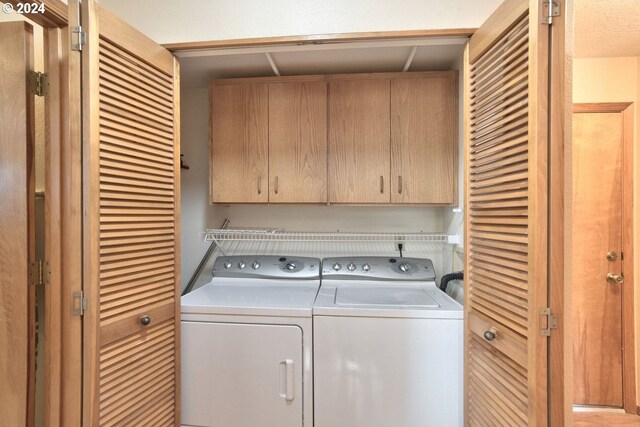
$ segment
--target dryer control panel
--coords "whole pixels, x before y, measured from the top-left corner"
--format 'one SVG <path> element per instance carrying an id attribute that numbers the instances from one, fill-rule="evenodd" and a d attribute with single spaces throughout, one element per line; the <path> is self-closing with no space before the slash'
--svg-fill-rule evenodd
<path id="1" fill-rule="evenodd" d="M 213 272 L 214 277 L 252 278 L 275 279 L 319 279 L 320 275 L 321 264 L 319 258 L 280 256 L 250 255 L 241 255 L 239 256 L 219 256 L 214 263 Z"/>
<path id="2" fill-rule="evenodd" d="M 402 281 L 435 281 L 435 273 L 432 261 L 429 259 L 397 257 L 335 257 L 333 258 L 324 258 L 323 263 L 322 278 L 328 280 L 380 280 L 391 281 L 395 280 Z"/>

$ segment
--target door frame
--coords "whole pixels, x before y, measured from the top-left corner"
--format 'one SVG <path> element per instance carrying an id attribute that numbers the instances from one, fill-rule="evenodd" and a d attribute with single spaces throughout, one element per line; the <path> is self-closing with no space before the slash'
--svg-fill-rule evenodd
<path id="1" fill-rule="evenodd" d="M 573 113 L 621 113 L 623 120 L 623 166 L 622 196 L 623 210 L 622 214 L 623 234 L 623 240 L 622 251 L 627 261 L 623 263 L 623 270 L 625 281 L 622 288 L 622 314 L 623 320 L 622 324 L 623 368 L 623 407 L 626 413 L 638 414 L 638 409 L 636 398 L 635 357 L 634 295 L 634 244 L 633 240 L 634 232 L 633 228 L 634 176 L 633 162 L 634 156 L 634 106 L 632 102 L 621 102 L 617 103 L 573 103 Z"/>

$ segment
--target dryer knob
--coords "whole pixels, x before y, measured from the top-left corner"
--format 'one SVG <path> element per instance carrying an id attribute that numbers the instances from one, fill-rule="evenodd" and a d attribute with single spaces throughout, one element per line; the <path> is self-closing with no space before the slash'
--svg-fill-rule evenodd
<path id="1" fill-rule="evenodd" d="M 228 269 L 232 267 L 232 263 L 230 261 L 226 261 L 224 264 L 224 268 L 227 269 Z"/>
<path id="2" fill-rule="evenodd" d="M 246 267 L 246 263 L 244 261 L 240 261 L 238 264 L 238 268 L 240 269 L 244 269 Z"/>
<path id="3" fill-rule="evenodd" d="M 332 268 L 334 269 L 332 270 L 339 271 L 342 267 L 339 263 L 335 263 Z"/>
<path id="4" fill-rule="evenodd" d="M 369 264 L 365 263 L 362 267 L 363 271 L 367 272 L 370 271 L 371 268 Z"/>
<path id="5" fill-rule="evenodd" d="M 410 266 L 406 263 L 401 263 L 398 265 L 398 269 L 402 272 L 408 272 L 410 270 Z"/>
<path id="6" fill-rule="evenodd" d="M 256 269 L 260 268 L 260 263 L 258 261 L 254 261 L 252 265 L 253 270 L 254 269 Z"/>
<path id="7" fill-rule="evenodd" d="M 350 271 L 354 271 L 356 269 L 356 265 L 352 262 L 348 264 L 347 269 Z"/>
<path id="8" fill-rule="evenodd" d="M 290 262 L 286 264 L 285 268 L 290 271 L 292 271 L 296 269 L 297 265 L 293 262 Z"/>

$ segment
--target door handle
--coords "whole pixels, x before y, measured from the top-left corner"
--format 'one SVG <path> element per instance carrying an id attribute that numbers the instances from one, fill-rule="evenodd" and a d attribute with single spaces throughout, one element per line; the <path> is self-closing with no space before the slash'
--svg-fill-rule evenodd
<path id="1" fill-rule="evenodd" d="M 402 182 L 402 176 L 398 176 L 398 193 L 401 194 L 403 189 L 401 188 L 403 187 Z"/>
<path id="2" fill-rule="evenodd" d="M 624 281 L 624 277 L 621 275 L 617 275 L 613 273 L 608 273 L 606 277 L 607 281 L 610 283 L 618 284 L 622 284 Z"/>
<path id="3" fill-rule="evenodd" d="M 257 189 L 259 196 L 261 193 L 261 176 L 258 176 Z"/>
<path id="4" fill-rule="evenodd" d="M 617 258 L 617 253 L 613 251 L 611 251 L 607 253 L 606 257 L 608 261 L 615 261 Z"/>
<path id="5" fill-rule="evenodd" d="M 279 180 L 277 176 L 276 176 L 274 181 L 274 188 L 275 194 L 278 194 L 279 188 Z"/>
<path id="6" fill-rule="evenodd" d="M 280 391 L 279 396 L 285 399 L 286 401 L 290 401 L 294 400 L 294 361 L 290 359 L 285 359 L 284 361 L 280 362 L 279 366 L 280 370 Z"/>
<path id="7" fill-rule="evenodd" d="M 384 192 L 384 180 L 383 176 L 380 176 L 380 193 L 383 194 Z"/>

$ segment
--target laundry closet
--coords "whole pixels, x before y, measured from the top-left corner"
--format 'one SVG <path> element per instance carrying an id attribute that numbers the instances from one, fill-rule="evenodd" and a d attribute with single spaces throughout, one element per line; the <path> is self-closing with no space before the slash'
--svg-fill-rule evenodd
<path id="1" fill-rule="evenodd" d="M 555 425 L 566 416 L 563 361 L 566 332 L 555 320 L 564 313 L 563 262 L 562 240 L 548 239 L 564 232 L 563 189 L 564 90 L 565 22 L 547 2 L 512 0 L 482 5 L 405 4 L 417 12 L 403 12 L 397 28 L 388 28 L 394 14 L 354 3 L 338 16 L 327 9 L 293 11 L 302 5 L 279 7 L 283 25 L 261 5 L 243 17 L 256 25 L 267 18 L 263 33 L 234 31 L 239 11 L 221 3 L 206 12 L 216 16 L 217 34 L 195 11 L 159 1 L 156 12 L 114 0 L 57 3 L 35 22 L 45 27 L 46 69 L 52 70 L 45 114 L 51 129 L 45 158 L 47 203 L 45 210 L 46 254 L 51 260 L 31 268 L 34 284 L 48 284 L 46 337 L 54 336 L 42 350 L 45 355 L 44 416 L 46 425 L 180 425 L 188 414 L 215 421 L 214 407 L 231 426 L 242 426 L 242 412 L 261 422 L 253 407 L 239 411 L 228 404 L 190 406 L 183 401 L 208 384 L 193 368 L 213 360 L 238 361 L 233 347 L 205 342 L 204 323 L 243 325 L 219 336 L 246 337 L 248 357 L 254 349 L 272 349 L 274 393 L 263 402 L 294 410 L 280 426 L 335 427 L 345 419 L 370 425 L 390 422 L 375 416 L 375 396 L 383 396 L 391 417 L 413 427 L 428 422 L 462 425 Z M 304 283 L 283 297 L 287 303 L 267 326 L 264 313 L 251 312 L 251 324 L 272 327 L 265 335 L 245 328 L 241 312 L 208 314 L 204 305 L 219 289 L 263 271 L 266 279 L 288 275 Z M 9 52 L 27 52 L 1 71 L 18 81 L 30 62 L 30 23 L 16 37 L 3 39 Z M 2 224 L 2 232 L 25 231 L 2 248 L 14 253 L 30 252 L 30 221 Z M 397 367 L 417 366 L 415 378 L 389 375 L 359 356 L 393 356 Z M 36 383 L 34 366 L 26 362 L 11 374 L 27 396 Z M 23 123 L 27 140 L 32 124 L 20 114 L 31 109 L 31 94 L 5 114 L 7 119 Z M 444 275 L 464 269 L 465 278 L 448 289 L 437 289 Z M 272 331 L 299 352 L 290 357 L 273 348 Z M 34 401 L 15 399 L 23 416 L 33 419 Z M 338 366 L 326 342 L 342 348 L 348 363 Z M 33 159 L 32 148 L 12 147 L 26 166 Z M 412 322 L 428 310 L 438 313 L 427 326 Z M 231 381 L 229 395 L 252 397 Z M 28 276 L 28 265 L 15 264 L 11 274 Z M 34 297 L 31 289 L 11 296 L 22 302 Z M 18 191 L 14 196 L 29 212 L 30 200 Z M 344 288 L 345 279 L 374 288 Z M 445 391 L 453 396 L 441 405 L 434 396 Z M 334 395 L 342 378 L 361 378 L 348 384 Z M 180 19 L 189 20 L 193 34 L 179 28 Z M 260 301 L 260 285 L 246 300 Z M 30 355 L 29 340 L 15 347 Z M 308 27 L 300 26 L 299 13 L 308 17 Z M 22 414 L 5 419 L 23 425 Z M 206 294 L 215 276 L 219 287 Z M 425 372 L 439 376 L 430 385 Z M 221 298 L 242 293 L 236 287 Z M 384 304 L 398 311 L 383 314 Z"/>

